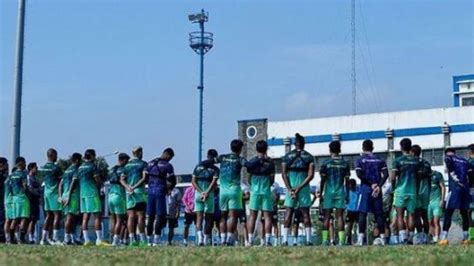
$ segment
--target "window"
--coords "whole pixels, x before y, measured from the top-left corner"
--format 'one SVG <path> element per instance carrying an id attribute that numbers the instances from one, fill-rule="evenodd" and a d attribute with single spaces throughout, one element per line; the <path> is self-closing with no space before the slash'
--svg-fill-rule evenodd
<path id="1" fill-rule="evenodd" d="M 474 97 L 463 97 L 462 100 L 462 106 L 474 106 Z"/>

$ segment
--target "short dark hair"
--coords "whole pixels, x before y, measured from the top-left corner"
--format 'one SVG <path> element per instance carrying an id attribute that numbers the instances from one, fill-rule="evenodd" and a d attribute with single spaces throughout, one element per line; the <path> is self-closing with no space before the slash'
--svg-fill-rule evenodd
<path id="1" fill-rule="evenodd" d="M 363 141 L 362 146 L 363 151 L 365 151 L 372 152 L 374 149 L 373 141 L 369 139 L 367 139 Z"/>
<path id="2" fill-rule="evenodd" d="M 469 149 L 471 153 L 474 153 L 474 143 L 469 145 L 468 146 L 468 151 Z"/>
<path id="3" fill-rule="evenodd" d="M 94 156 L 95 158 L 95 151 L 91 149 L 87 149 L 84 154 L 84 159 L 87 160 L 91 160 Z"/>
<path id="4" fill-rule="evenodd" d="M 410 151 L 412 147 L 412 143 L 411 139 L 407 138 L 403 138 L 400 142 L 400 146 L 402 151 L 408 152 Z"/>
<path id="5" fill-rule="evenodd" d="M 413 155 L 417 156 L 417 157 L 421 155 L 422 150 L 420 146 L 415 144 L 415 145 L 412 146 L 411 151 L 413 154 Z"/>
<path id="6" fill-rule="evenodd" d="M 128 154 L 124 153 L 120 153 L 118 156 L 118 160 L 120 161 L 129 160 L 130 158 L 130 156 Z"/>
<path id="7" fill-rule="evenodd" d="M 214 149 L 209 149 L 207 153 L 208 158 L 209 157 L 216 158 L 218 156 L 218 152 Z"/>
<path id="8" fill-rule="evenodd" d="M 76 152 L 72 154 L 71 159 L 72 162 L 78 161 L 79 163 L 82 159 L 82 155 L 79 153 Z"/>
<path id="9" fill-rule="evenodd" d="M 329 145 L 329 149 L 331 153 L 339 154 L 341 151 L 341 145 L 340 141 L 331 141 Z"/>
<path id="10" fill-rule="evenodd" d="M 445 149 L 445 154 L 450 153 L 448 152 L 456 153 L 456 150 L 454 148 L 450 147 Z"/>
<path id="11" fill-rule="evenodd" d="M 37 168 L 37 163 L 36 162 L 32 162 L 28 164 L 27 169 L 29 171 L 30 171 L 35 168 Z"/>
<path id="12" fill-rule="evenodd" d="M 355 179 L 351 178 L 350 180 L 349 178 L 349 186 L 352 187 L 356 187 L 357 184 Z"/>
<path id="13" fill-rule="evenodd" d="M 256 143 L 256 148 L 257 152 L 262 153 L 266 153 L 268 149 L 268 145 L 266 141 L 262 140 L 261 140 Z"/>
<path id="14" fill-rule="evenodd" d="M 26 163 L 26 162 L 25 158 L 20 156 L 21 157 L 17 157 L 15 161 L 15 164 L 22 163 L 20 162 L 25 163 Z"/>
<path id="15" fill-rule="evenodd" d="M 53 155 L 54 154 L 55 154 L 57 155 L 57 151 L 53 148 L 51 148 L 47 150 L 47 155 L 48 157 Z"/>
<path id="16" fill-rule="evenodd" d="M 167 148 L 163 151 L 163 154 L 166 154 L 170 156 L 170 157 L 174 157 L 175 154 L 173 149 L 169 147 Z"/>
<path id="17" fill-rule="evenodd" d="M 235 153 L 240 153 L 242 150 L 244 143 L 239 139 L 235 139 L 231 141 L 230 146 L 231 151 Z"/>
<path id="18" fill-rule="evenodd" d="M 295 145 L 301 148 L 302 149 L 304 149 L 305 143 L 305 138 L 301 135 L 298 133 L 296 133 L 295 136 Z"/>
<path id="19" fill-rule="evenodd" d="M 4 157 L 0 157 L 0 164 L 7 164 L 8 162 L 8 160 Z"/>

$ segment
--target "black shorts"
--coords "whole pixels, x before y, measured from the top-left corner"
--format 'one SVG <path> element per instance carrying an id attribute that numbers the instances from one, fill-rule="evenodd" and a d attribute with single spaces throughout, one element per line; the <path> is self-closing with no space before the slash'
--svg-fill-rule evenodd
<path id="1" fill-rule="evenodd" d="M 358 221 L 359 212 L 355 211 L 347 211 L 346 218 L 346 222 L 353 222 L 351 223 Z"/>
<path id="2" fill-rule="evenodd" d="M 239 212 L 238 220 L 238 223 L 247 223 L 247 218 L 245 209 Z"/>
<path id="3" fill-rule="evenodd" d="M 276 224 L 278 221 L 278 211 L 273 211 L 269 214 L 271 214 L 271 220 L 272 224 Z M 265 219 L 264 220 L 264 216 L 262 213 L 261 218 L 261 222 L 263 223 Z"/>
<path id="4" fill-rule="evenodd" d="M 184 218 L 184 224 L 189 226 L 190 225 L 194 223 L 194 224 L 196 223 L 196 219 L 197 219 L 196 213 L 185 213 Z"/>
<path id="5" fill-rule="evenodd" d="M 40 218 L 40 199 L 30 198 L 30 220 L 34 221 L 38 221 Z"/>
<path id="6" fill-rule="evenodd" d="M 145 212 L 146 208 L 146 203 L 144 202 L 138 202 L 140 203 L 136 203 L 134 207 L 130 208 L 128 208 L 128 210 L 135 211 L 140 211 L 141 213 L 141 211 Z"/>
<path id="7" fill-rule="evenodd" d="M 302 211 L 300 209 L 296 209 L 294 212 L 294 221 L 292 221 L 296 224 L 299 224 L 303 222 L 303 218 Z"/>
<path id="8" fill-rule="evenodd" d="M 168 228 L 177 228 L 178 226 L 178 219 L 176 218 L 167 218 Z"/>

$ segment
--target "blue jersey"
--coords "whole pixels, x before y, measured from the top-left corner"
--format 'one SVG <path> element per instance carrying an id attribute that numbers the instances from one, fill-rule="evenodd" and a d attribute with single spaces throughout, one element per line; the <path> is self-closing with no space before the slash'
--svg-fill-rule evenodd
<path id="1" fill-rule="evenodd" d="M 468 162 L 465 158 L 455 155 L 445 156 L 445 163 L 448 171 L 449 183 L 449 191 L 455 191 L 469 189 L 468 173 L 470 169 L 470 166 Z"/>
<path id="2" fill-rule="evenodd" d="M 366 193 L 371 193 L 372 191 L 371 184 L 379 184 L 380 186 L 384 185 L 381 183 L 385 180 L 382 180 L 382 172 L 387 170 L 387 166 L 385 161 L 376 155 L 369 153 L 363 153 L 357 161 L 355 170 L 363 172 L 361 177 L 359 177 L 361 180 L 361 186 L 360 191 Z"/>
<path id="3" fill-rule="evenodd" d="M 168 181 L 170 178 L 174 178 L 174 169 L 172 165 L 168 160 L 161 159 L 160 157 L 149 162 L 146 171 L 148 175 L 148 194 L 166 194 L 168 187 Z"/>

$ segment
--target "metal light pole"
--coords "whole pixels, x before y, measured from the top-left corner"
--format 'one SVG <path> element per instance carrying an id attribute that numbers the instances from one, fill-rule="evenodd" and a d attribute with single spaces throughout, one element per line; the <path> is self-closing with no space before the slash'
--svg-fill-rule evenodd
<path id="1" fill-rule="evenodd" d="M 208 21 L 208 14 L 202 9 L 200 13 L 188 15 L 188 19 L 193 23 L 199 23 L 200 31 L 196 32 L 191 32 L 189 35 L 190 46 L 200 57 L 200 83 L 198 87 L 199 93 L 199 116 L 198 139 L 198 163 L 202 160 L 203 119 L 203 102 L 204 80 L 204 56 L 213 46 L 213 34 L 209 32 L 204 32 L 204 23 Z"/>
<path id="2" fill-rule="evenodd" d="M 18 0 L 17 35 L 16 60 L 15 73 L 14 96 L 13 115 L 12 135 L 11 150 L 11 159 L 13 163 L 20 154 L 20 145 L 21 123 L 22 92 L 23 64 L 24 33 L 25 11 L 25 4 L 26 0 Z"/>

